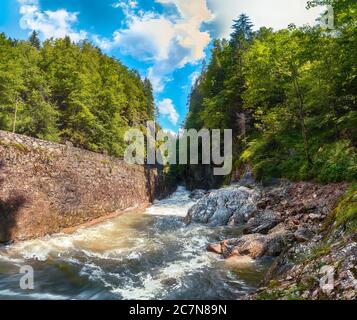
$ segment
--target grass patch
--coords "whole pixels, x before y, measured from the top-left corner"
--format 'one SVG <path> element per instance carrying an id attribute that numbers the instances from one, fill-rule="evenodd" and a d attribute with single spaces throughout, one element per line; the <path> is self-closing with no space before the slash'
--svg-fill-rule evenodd
<path id="1" fill-rule="evenodd" d="M 327 244 L 322 244 L 322 245 L 315 248 L 312 251 L 311 257 L 309 257 L 310 260 L 314 260 L 318 258 L 322 257 L 330 253 L 331 251 L 331 245 Z"/>
<path id="2" fill-rule="evenodd" d="M 9 148 L 11 147 L 23 153 L 29 153 L 30 151 L 29 149 L 22 144 L 15 142 L 9 141 L 9 142 L 2 140 L 0 140 L 0 145 L 4 147 Z"/>
<path id="3" fill-rule="evenodd" d="M 346 225 L 348 232 L 355 232 L 357 229 L 357 183 L 354 183 L 350 188 L 347 193 L 339 204 L 336 209 L 336 222 L 339 227 L 343 224 Z"/>
<path id="4" fill-rule="evenodd" d="M 335 209 L 327 220 L 324 229 L 332 231 L 337 228 L 344 226 L 348 234 L 353 233 L 357 231 L 357 184 L 355 181 L 350 187 L 346 193 L 340 201 Z"/>

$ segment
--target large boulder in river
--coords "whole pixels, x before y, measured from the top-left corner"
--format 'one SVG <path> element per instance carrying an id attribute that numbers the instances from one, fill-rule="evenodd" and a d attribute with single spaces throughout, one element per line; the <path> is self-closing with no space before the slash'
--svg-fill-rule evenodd
<path id="1" fill-rule="evenodd" d="M 293 240 L 293 234 L 289 231 L 285 229 L 283 225 L 280 225 L 270 231 L 268 235 L 258 234 L 251 234 L 242 236 L 239 238 L 227 240 L 217 244 L 213 244 L 209 245 L 208 250 L 218 254 L 222 254 L 226 258 L 230 258 L 234 256 L 248 256 L 254 259 L 260 258 L 264 256 L 275 257 L 279 256 L 284 250 Z"/>
<path id="2" fill-rule="evenodd" d="M 228 224 L 233 225 L 241 225 L 245 223 L 253 217 L 257 211 L 256 203 L 259 198 L 259 193 L 255 190 L 244 187 L 234 186 L 229 187 L 214 191 L 204 197 L 194 206 L 189 211 L 186 220 L 189 223 L 200 223 L 209 224 L 212 226 L 223 226 Z"/>

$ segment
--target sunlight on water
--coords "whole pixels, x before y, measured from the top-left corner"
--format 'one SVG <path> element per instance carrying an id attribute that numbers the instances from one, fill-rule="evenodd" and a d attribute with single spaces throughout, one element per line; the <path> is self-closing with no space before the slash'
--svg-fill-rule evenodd
<path id="1" fill-rule="evenodd" d="M 262 278 L 266 266 L 245 261 L 239 265 L 226 262 L 219 257 L 206 251 L 207 244 L 229 237 L 237 236 L 237 230 L 233 228 L 215 228 L 199 225 L 186 226 L 183 220 L 188 210 L 194 203 L 189 197 L 190 193 L 183 188 L 179 188 L 171 197 L 154 203 L 144 215 L 128 214 L 87 229 L 82 229 L 71 235 L 58 235 L 17 244 L 12 246 L 0 248 L 0 298 L 7 299 L 158 299 L 237 299 L 254 288 Z M 22 291 L 19 287 L 19 268 L 24 264 L 33 266 L 35 273 L 35 291 Z"/>
<path id="2" fill-rule="evenodd" d="M 175 193 L 171 196 L 166 199 L 160 201 L 156 201 L 151 207 L 147 209 L 146 213 L 150 215 L 159 216 L 159 215 L 164 216 L 168 216 L 185 217 L 188 211 L 195 203 L 194 201 L 190 199 L 190 193 L 183 187 L 179 187 Z"/>

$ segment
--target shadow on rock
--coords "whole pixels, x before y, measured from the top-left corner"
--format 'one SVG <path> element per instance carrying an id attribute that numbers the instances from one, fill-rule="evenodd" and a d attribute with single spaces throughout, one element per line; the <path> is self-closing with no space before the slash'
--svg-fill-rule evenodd
<path id="1" fill-rule="evenodd" d="M 6 199 L 0 198 L 0 243 L 7 243 L 12 241 L 12 231 L 16 224 L 16 219 L 19 211 L 24 205 L 26 201 L 25 196 L 21 194 L 13 194 Z M 0 159 L 0 170 L 5 166 L 3 159 Z M 4 178 L 0 177 L 0 187 L 1 189 L 4 183 Z"/>

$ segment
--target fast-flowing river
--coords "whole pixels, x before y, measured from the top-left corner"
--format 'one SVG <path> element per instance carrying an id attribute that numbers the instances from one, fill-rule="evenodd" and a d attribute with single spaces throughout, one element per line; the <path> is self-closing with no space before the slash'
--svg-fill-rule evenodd
<path id="1" fill-rule="evenodd" d="M 183 188 L 179 188 L 170 198 L 157 202 L 147 210 L 145 214 L 127 214 L 87 229 L 82 229 L 71 235 L 57 235 L 0 248 L 0 299 L 217 299 L 221 300 L 238 299 L 258 286 L 266 270 L 266 264 L 246 262 L 238 265 L 229 263 L 218 256 L 206 251 L 207 244 L 239 235 L 239 229 L 227 227 L 216 228 L 200 225 L 185 225 L 183 219 L 194 202 L 189 197 L 190 193 Z M 19 285 L 22 275 L 18 272 L 23 265 L 30 265 L 34 271 L 34 290 L 22 290 Z"/>

